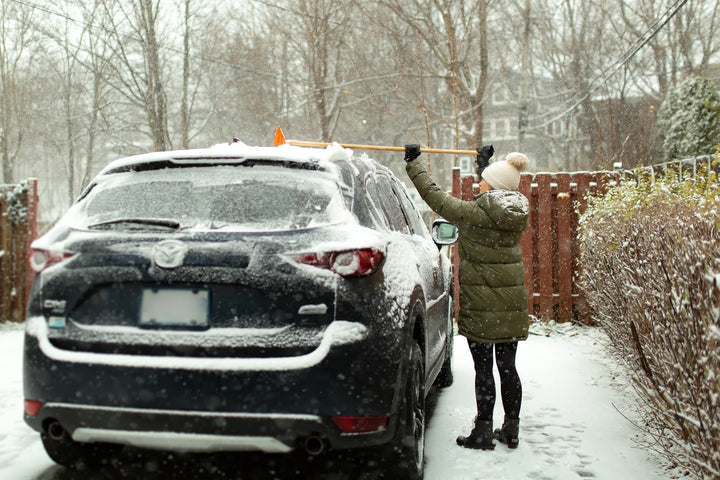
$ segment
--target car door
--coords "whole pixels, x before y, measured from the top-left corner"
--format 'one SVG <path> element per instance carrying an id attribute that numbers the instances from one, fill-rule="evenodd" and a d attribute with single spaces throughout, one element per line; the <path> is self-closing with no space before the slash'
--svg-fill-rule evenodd
<path id="1" fill-rule="evenodd" d="M 449 293 L 451 288 L 450 279 L 448 275 L 450 262 L 444 252 L 438 249 L 434 243 L 424 222 L 401 182 L 397 181 L 393 183 L 393 191 L 399 200 L 406 219 L 411 229 L 410 241 L 414 243 L 416 251 L 421 252 L 420 269 L 423 277 L 426 281 L 424 288 L 426 293 L 428 352 L 429 365 L 433 365 L 437 362 L 441 362 L 443 358 L 442 354 L 448 332 Z"/>

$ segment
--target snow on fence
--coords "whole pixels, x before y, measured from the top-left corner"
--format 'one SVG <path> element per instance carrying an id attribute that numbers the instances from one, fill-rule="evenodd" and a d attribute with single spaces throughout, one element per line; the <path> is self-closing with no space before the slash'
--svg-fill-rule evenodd
<path id="1" fill-rule="evenodd" d="M 633 177 L 636 181 L 642 176 L 649 177 L 654 181 L 656 176 L 664 174 L 670 171 L 675 173 L 679 181 L 688 176 L 693 177 L 700 176 L 707 179 L 712 172 L 717 176 L 720 171 L 720 154 L 716 154 L 710 155 L 705 155 L 681 159 L 644 166 L 639 166 L 632 170 L 624 170 L 618 168 L 628 179 Z"/>
<path id="2" fill-rule="evenodd" d="M 610 185 L 616 184 L 620 179 L 620 172 L 579 172 L 575 173 L 552 173 L 522 174 L 519 189 L 528 198 L 530 205 L 530 219 L 529 226 L 521 240 L 526 275 L 525 282 L 528 292 L 528 311 L 541 320 L 554 320 L 560 322 L 575 321 L 581 323 L 591 323 L 588 309 L 577 283 L 581 266 L 578 262 L 579 254 L 576 237 L 576 232 L 579 215 L 586 209 L 586 196 L 590 193 L 604 193 Z M 453 196 L 468 200 L 478 193 L 478 186 L 473 175 L 461 177 L 459 168 L 453 171 Z M 459 260 L 455 248 L 452 259 L 455 266 L 455 298 L 459 298 L 457 275 Z"/>
<path id="3" fill-rule="evenodd" d="M 35 238 L 37 234 L 37 179 L 29 179 L 16 185 L 0 185 L 0 321 L 14 321 L 18 322 L 24 320 L 27 296 L 33 279 L 33 272 L 29 265 L 29 250 L 30 244 Z"/>

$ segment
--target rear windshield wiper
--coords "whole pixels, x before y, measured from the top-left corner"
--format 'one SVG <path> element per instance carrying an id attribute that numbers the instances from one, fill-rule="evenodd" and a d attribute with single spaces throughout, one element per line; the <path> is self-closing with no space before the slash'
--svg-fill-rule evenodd
<path id="1" fill-rule="evenodd" d="M 178 221 L 169 219 L 158 219 L 136 218 L 130 218 L 126 219 L 120 219 L 103 222 L 87 226 L 90 229 L 96 229 L 100 230 L 107 229 L 111 229 L 115 226 L 126 226 L 131 228 L 154 227 L 158 227 L 166 229 L 175 230 L 180 229 L 180 224 Z"/>

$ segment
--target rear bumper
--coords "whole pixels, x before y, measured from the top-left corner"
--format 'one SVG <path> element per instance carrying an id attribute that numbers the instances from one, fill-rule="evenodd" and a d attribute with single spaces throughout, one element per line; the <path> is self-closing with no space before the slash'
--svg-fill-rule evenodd
<path id="1" fill-rule="evenodd" d="M 297 449 L 323 448 L 328 447 L 343 449 L 381 444 L 389 440 L 389 431 L 385 429 L 375 432 L 352 434 L 341 433 L 329 418 L 312 415 L 270 414 L 250 414 L 219 412 L 113 408 L 74 404 L 48 403 L 43 406 L 36 416 L 25 415 L 25 421 L 36 430 L 46 430 L 50 422 L 59 422 L 75 441 L 87 443 L 99 442 L 121 444 L 141 448 L 189 452 L 258 451 L 269 453 L 287 453 Z"/>
<path id="2" fill-rule="evenodd" d="M 167 450 L 190 451 L 240 451 L 249 450 L 280 453 L 302 448 L 310 438 L 336 450 L 379 445 L 390 441 L 397 427 L 397 416 L 404 364 L 396 335 L 372 338 L 360 323 L 338 322 L 334 330 L 330 328 L 318 348 L 305 356 L 280 359 L 162 357 L 86 353 L 57 349 L 47 339 L 47 326 L 43 317 L 32 317 L 27 319 L 24 358 L 24 397 L 43 404 L 35 416 L 25 415 L 25 422 L 37 431 L 46 431 L 51 422 L 58 422 L 78 442 L 106 442 Z M 382 430 L 364 433 L 343 433 L 330 417 L 343 416 L 388 416 L 388 425 Z"/>

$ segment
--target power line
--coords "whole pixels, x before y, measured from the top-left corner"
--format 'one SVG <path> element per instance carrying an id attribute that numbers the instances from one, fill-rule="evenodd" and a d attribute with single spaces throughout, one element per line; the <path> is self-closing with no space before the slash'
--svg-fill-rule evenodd
<path id="1" fill-rule="evenodd" d="M 600 82 L 569 107 L 559 114 L 541 124 L 530 127 L 527 130 L 538 130 L 564 117 L 573 111 L 604 85 L 609 79 L 613 75 L 624 65 L 643 47 L 658 33 L 687 2 L 689 0 L 676 0 L 675 4 L 671 5 L 665 13 L 653 22 L 650 27 L 626 52 L 623 56 L 619 59 L 603 74 L 597 76 L 591 84 L 596 82 L 600 77 Z"/>

